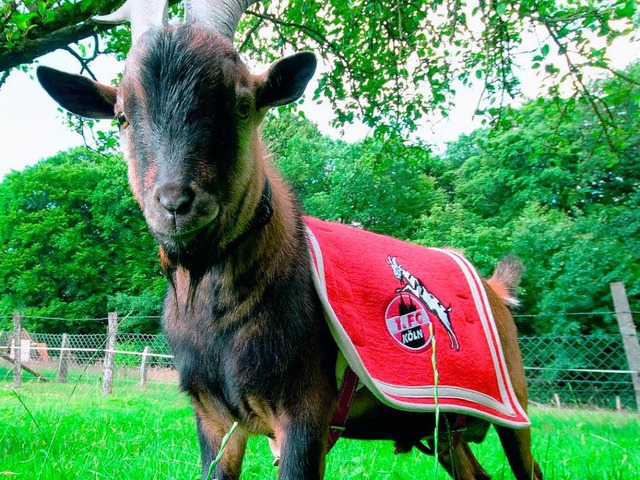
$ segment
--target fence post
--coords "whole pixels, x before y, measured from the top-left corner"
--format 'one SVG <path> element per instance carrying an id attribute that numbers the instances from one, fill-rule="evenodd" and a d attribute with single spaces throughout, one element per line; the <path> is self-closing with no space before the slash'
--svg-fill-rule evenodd
<path id="1" fill-rule="evenodd" d="M 114 351 L 116 347 L 116 340 L 118 325 L 117 313 L 113 312 L 108 312 L 108 320 L 107 339 L 104 366 L 102 394 L 107 395 L 111 394 L 113 379 L 115 356 Z"/>
<path id="2" fill-rule="evenodd" d="M 60 383 L 66 383 L 67 381 L 68 365 L 70 353 L 68 349 L 69 347 L 69 339 L 68 334 L 64 333 L 62 337 L 61 346 L 57 376 L 56 381 Z"/>
<path id="3" fill-rule="evenodd" d="M 21 326 L 22 314 L 18 312 L 14 312 L 13 316 L 14 330 L 14 361 L 13 384 L 13 388 L 17 389 L 21 388 L 22 372 L 22 363 L 21 340 Z"/>
<path id="4" fill-rule="evenodd" d="M 150 352 L 150 347 L 145 345 L 142 355 L 141 359 L 140 374 L 140 386 L 144 388 L 146 383 L 147 377 L 147 370 L 148 356 Z"/>
<path id="5" fill-rule="evenodd" d="M 630 307 L 623 282 L 616 282 L 610 284 L 616 315 L 622 338 L 630 370 L 634 373 L 631 374 L 635 393 L 636 408 L 639 414 L 640 412 L 640 343 L 638 339 L 636 330 L 631 313 Z"/>

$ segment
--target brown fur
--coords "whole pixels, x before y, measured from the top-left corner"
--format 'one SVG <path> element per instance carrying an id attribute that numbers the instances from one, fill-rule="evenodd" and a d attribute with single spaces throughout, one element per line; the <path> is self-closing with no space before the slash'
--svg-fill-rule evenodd
<path id="1" fill-rule="evenodd" d="M 206 394 L 203 394 L 198 397 L 192 396 L 191 398 L 195 413 L 201 428 L 210 442 L 212 448 L 220 448 L 220 443 L 223 437 L 231 430 L 233 423 L 233 419 L 219 413 L 224 411 L 216 399 L 211 397 Z M 224 454 L 221 460 L 222 467 L 229 473 L 231 477 L 239 477 L 245 452 L 247 439 L 246 433 L 241 430 L 235 432 L 226 446 Z"/>

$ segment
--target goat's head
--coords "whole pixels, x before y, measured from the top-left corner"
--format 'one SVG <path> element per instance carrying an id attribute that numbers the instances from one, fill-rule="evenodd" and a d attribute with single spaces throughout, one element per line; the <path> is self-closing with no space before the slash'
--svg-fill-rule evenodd
<path id="1" fill-rule="evenodd" d="M 116 118 L 120 125 L 124 153 L 129 165 L 129 183 L 152 233 L 169 254 L 191 250 L 194 242 L 215 239 L 222 245 L 228 240 L 220 230 L 220 225 L 232 225 L 239 228 L 251 219 L 236 218 L 246 203 L 259 200 L 264 181 L 261 160 L 263 154 L 259 136 L 259 125 L 269 107 L 290 103 L 301 96 L 316 67 L 315 55 L 305 51 L 277 61 L 262 75 L 251 75 L 234 49 L 231 40 L 240 16 L 255 0 L 192 1 L 188 4 L 185 24 L 170 27 L 165 24 L 166 0 L 162 0 L 153 8 L 148 0 L 130 0 L 112 16 L 98 18 L 103 21 L 131 20 L 134 41 L 126 62 L 124 76 L 119 87 L 106 86 L 82 77 L 43 67 L 38 68 L 38 78 L 45 89 L 64 108 L 82 116 L 96 118 Z M 259 191 L 251 192 L 251 185 L 259 183 Z"/>
<path id="2" fill-rule="evenodd" d="M 393 257 L 389 256 L 387 260 L 387 262 L 391 267 L 393 271 L 394 275 L 398 280 L 402 280 L 403 276 L 403 267 L 397 263 L 397 257 Z"/>

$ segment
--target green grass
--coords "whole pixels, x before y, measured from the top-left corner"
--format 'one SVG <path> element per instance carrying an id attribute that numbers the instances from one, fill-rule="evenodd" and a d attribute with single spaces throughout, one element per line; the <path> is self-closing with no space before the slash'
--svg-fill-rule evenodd
<path id="1" fill-rule="evenodd" d="M 112 396 L 102 398 L 99 379 L 92 379 L 74 384 L 39 383 L 26 380 L 18 393 L 12 391 L 10 377 L 0 375 L 0 478 L 64 480 L 69 479 L 199 479 L 199 454 L 192 411 L 185 397 L 172 385 L 151 385 L 143 390 L 126 381 L 116 385 Z M 640 422 L 637 415 L 584 411 L 534 409 L 532 413 L 534 445 L 534 453 L 548 479 L 640 479 Z M 341 440 L 328 457 L 327 479 L 366 478 L 388 480 L 434 479 L 434 460 L 419 453 L 395 456 L 390 442 L 364 442 Z M 255 438 L 250 443 L 243 471 L 243 479 L 275 480 L 277 476 L 265 438 Z M 477 457 L 494 479 L 512 478 L 495 434 L 492 429 L 484 444 L 473 447 Z M 441 468 L 437 478 L 448 478 Z"/>

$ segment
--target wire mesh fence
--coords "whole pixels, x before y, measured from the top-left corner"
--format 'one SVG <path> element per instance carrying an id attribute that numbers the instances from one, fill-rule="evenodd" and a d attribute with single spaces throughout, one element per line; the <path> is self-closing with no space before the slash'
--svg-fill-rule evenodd
<path id="1" fill-rule="evenodd" d="M 524 336 L 519 339 L 527 377 L 530 401 L 539 404 L 571 407 L 637 410 L 631 371 L 628 366 L 621 335 L 554 336 Z M 61 355 L 67 355 L 68 381 L 75 381 L 80 378 L 88 379 L 102 377 L 108 334 L 67 334 L 67 344 L 63 345 L 63 334 L 29 333 L 22 338 L 21 355 L 24 365 L 51 380 L 57 379 Z M 118 382 L 177 382 L 178 378 L 165 336 L 160 334 L 117 333 L 114 352 L 114 382 L 117 388 Z M 0 333 L 0 352 L 4 352 L 5 358 L 12 355 L 13 332 Z"/>
<path id="2" fill-rule="evenodd" d="M 621 335 L 577 335 L 575 336 L 526 336 L 519 339 L 526 371 L 530 400 L 539 403 L 583 407 L 595 407 L 609 409 L 620 408 L 637 409 L 631 371 L 628 365 Z"/>
<path id="3" fill-rule="evenodd" d="M 39 373 L 44 377 L 51 380 L 57 380 L 62 355 L 66 355 L 67 381 L 75 381 L 81 378 L 92 379 L 103 374 L 108 334 L 53 334 L 28 332 L 28 338 L 21 341 L 21 357 L 23 365 Z M 177 375 L 165 336 L 161 334 L 118 333 L 116 337 L 114 353 L 114 381 L 126 381 L 138 382 L 144 374 L 144 381 L 169 382 L 177 382 Z M 0 336 L 0 350 L 13 359 L 13 332 L 6 332 Z M 67 344 L 63 345 L 63 336 L 67 336 Z"/>

